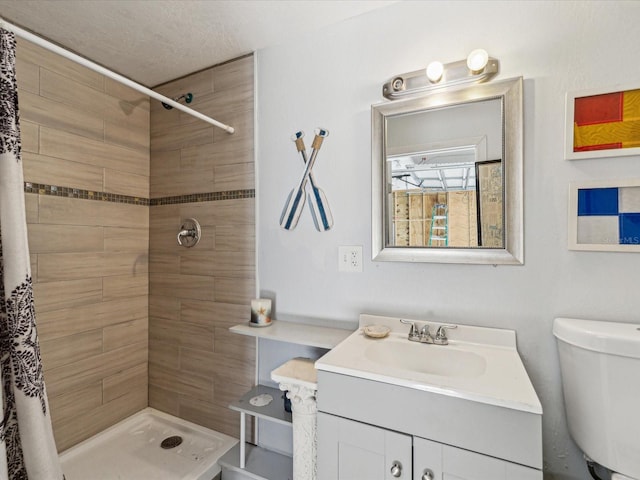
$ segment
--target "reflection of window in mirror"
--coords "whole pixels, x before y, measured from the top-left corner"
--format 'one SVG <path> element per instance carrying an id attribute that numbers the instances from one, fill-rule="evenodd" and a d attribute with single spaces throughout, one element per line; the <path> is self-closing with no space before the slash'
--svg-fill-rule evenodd
<path id="1" fill-rule="evenodd" d="M 487 160 L 502 157 L 502 101 L 496 98 L 414 113 L 397 115 L 386 118 L 387 136 L 387 169 L 390 191 L 388 246 L 403 247 L 419 247 L 502 248 L 504 244 L 502 162 Z"/>

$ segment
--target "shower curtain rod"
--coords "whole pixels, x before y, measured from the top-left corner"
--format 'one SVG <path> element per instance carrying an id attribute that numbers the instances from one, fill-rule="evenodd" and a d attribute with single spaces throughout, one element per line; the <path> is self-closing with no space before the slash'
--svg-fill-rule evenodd
<path id="1" fill-rule="evenodd" d="M 150 97 L 162 102 L 197 118 L 224 130 L 231 135 L 235 132 L 234 128 L 196 111 L 152 90 L 106 68 L 58 46 L 44 39 L 8 22 L 0 17 L 0 27 L 12 32 L 17 36 L 29 41 L 66 58 L 127 86 Z"/>

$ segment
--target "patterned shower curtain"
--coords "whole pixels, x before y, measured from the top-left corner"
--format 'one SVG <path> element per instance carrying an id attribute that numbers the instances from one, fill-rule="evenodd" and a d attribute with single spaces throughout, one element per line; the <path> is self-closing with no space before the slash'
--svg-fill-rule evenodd
<path id="1" fill-rule="evenodd" d="M 38 339 L 36 330 L 26 222 L 18 111 L 18 101 L 15 71 L 15 34 L 0 28 L 0 278 L 0 479 L 17 480 L 59 480 L 63 478 L 54 441 L 45 388 Z"/>

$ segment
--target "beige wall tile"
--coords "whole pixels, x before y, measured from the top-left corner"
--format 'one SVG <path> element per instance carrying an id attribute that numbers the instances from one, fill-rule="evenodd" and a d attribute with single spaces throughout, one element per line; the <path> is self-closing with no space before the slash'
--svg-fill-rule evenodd
<path id="1" fill-rule="evenodd" d="M 89 411 L 98 408 L 102 405 L 102 382 L 94 382 L 82 387 L 65 392 L 57 396 L 48 395 L 52 421 L 59 424 L 71 421 L 80 413 Z"/>
<path id="2" fill-rule="evenodd" d="M 129 344 L 143 344 L 147 342 L 148 338 L 148 323 L 147 318 L 121 323 L 107 327 L 103 329 L 103 347 L 105 352 L 116 349 Z"/>
<path id="3" fill-rule="evenodd" d="M 172 176 L 164 176 L 160 180 L 156 178 L 152 186 L 154 194 L 158 197 L 185 195 L 195 193 L 204 193 L 214 191 L 214 173 L 212 168 L 199 170 L 189 171 L 180 170 Z"/>
<path id="4" fill-rule="evenodd" d="M 150 119 L 149 110 L 136 105 L 108 95 L 103 96 L 104 114 L 104 118 L 106 122 L 124 126 L 136 131 L 141 135 L 145 134 L 149 136 Z"/>
<path id="5" fill-rule="evenodd" d="M 253 163 L 240 163 L 236 164 L 228 165 L 214 167 L 213 174 L 214 179 L 213 186 L 213 191 L 222 191 L 246 189 L 251 189 L 255 188 L 254 175 L 254 167 Z"/>
<path id="6" fill-rule="evenodd" d="M 212 69 L 214 89 L 217 92 L 226 91 L 232 94 L 236 92 L 239 86 L 241 90 L 250 89 L 252 92 L 254 80 L 254 57 L 253 55 L 235 60 L 216 67 Z"/>
<path id="7" fill-rule="evenodd" d="M 104 277 L 103 282 L 103 300 L 111 300 L 120 298 L 144 296 L 148 295 L 148 276 L 145 274 L 140 274 L 138 275 L 123 275 Z"/>
<path id="8" fill-rule="evenodd" d="M 179 347 L 180 331 L 179 322 L 175 319 L 163 317 L 157 317 L 150 313 L 149 328 L 149 341 L 154 345 L 160 342 L 167 344 L 174 344 Z"/>
<path id="9" fill-rule="evenodd" d="M 221 252 L 238 251 L 251 252 L 255 256 L 255 225 L 237 225 L 235 226 L 221 225 L 215 227 L 215 250 Z"/>
<path id="10" fill-rule="evenodd" d="M 103 191 L 103 168 L 46 156 L 28 152 L 23 152 L 23 164 L 25 181 L 29 182 L 61 186 L 86 190 L 97 191 Z"/>
<path id="11" fill-rule="evenodd" d="M 104 129 L 104 138 L 107 143 L 113 144 L 138 150 L 143 152 L 148 153 L 150 146 L 149 128 L 148 123 L 144 126 L 140 127 L 132 127 L 126 124 L 120 123 L 105 122 Z"/>
<path id="12" fill-rule="evenodd" d="M 149 387 L 149 406 L 156 409 L 167 413 L 171 415 L 178 416 L 179 414 L 179 394 L 175 392 L 171 392 L 167 390 L 151 385 Z"/>
<path id="13" fill-rule="evenodd" d="M 179 344 L 186 347 L 208 351 L 213 351 L 214 342 L 213 327 L 202 324 L 194 324 L 182 321 L 178 324 L 179 332 Z"/>
<path id="14" fill-rule="evenodd" d="M 149 310 L 150 316 L 152 316 L 156 319 L 162 319 L 175 321 L 179 321 L 180 307 L 180 300 L 176 297 L 171 295 L 165 296 L 156 296 L 152 294 L 149 297 Z"/>
<path id="15" fill-rule="evenodd" d="M 40 95 L 60 103 L 70 105 L 87 112 L 91 112 L 97 117 L 102 119 L 104 116 L 104 100 L 105 96 L 103 88 L 95 89 L 75 80 L 73 77 L 65 76 L 48 69 L 41 69 L 40 78 Z"/>
<path id="16" fill-rule="evenodd" d="M 189 372 L 164 367 L 160 368 L 154 364 L 149 364 L 149 384 L 166 390 L 204 400 L 212 401 L 213 397 L 213 380 L 209 377 Z"/>
<path id="17" fill-rule="evenodd" d="M 255 297 L 255 281 L 253 276 L 248 278 L 216 278 L 215 285 L 215 302 L 242 304 L 249 304 L 250 300 Z"/>
<path id="18" fill-rule="evenodd" d="M 104 251 L 108 253 L 127 252 L 135 252 L 144 253 L 148 250 L 149 242 L 149 232 L 148 228 L 142 228 L 120 227 L 104 227 Z"/>
<path id="19" fill-rule="evenodd" d="M 213 278 L 204 276 L 191 275 L 161 274 L 153 273 L 149 275 L 150 279 L 150 294 L 162 296 L 176 296 L 180 298 L 188 298 L 200 300 L 214 300 L 214 283 Z"/>
<path id="20" fill-rule="evenodd" d="M 113 276 L 130 275 L 134 277 L 142 277 L 146 282 L 148 270 L 148 256 L 145 254 L 130 253 L 124 252 L 122 253 L 109 253 L 105 254 L 104 259 L 103 272 L 105 277 Z"/>
<path id="21" fill-rule="evenodd" d="M 34 224 L 38 222 L 39 207 L 38 204 L 38 194 L 25 193 L 25 198 L 26 220 L 28 225 Z"/>
<path id="22" fill-rule="evenodd" d="M 22 96 L 23 92 L 39 93 L 39 67 L 32 63 L 25 61 L 19 56 L 17 56 L 15 65 L 16 71 L 17 87 L 18 85 L 20 107 L 22 107 Z"/>
<path id="23" fill-rule="evenodd" d="M 45 339 L 40 341 L 43 365 L 46 371 L 69 364 L 81 361 L 89 357 L 101 354 L 103 350 L 102 333 L 100 329 L 48 340 Z"/>
<path id="24" fill-rule="evenodd" d="M 124 395 L 104 404 L 99 407 L 86 412 L 81 412 L 70 421 L 53 422 L 55 440 L 59 453 L 77 443 L 90 437 L 123 419 L 146 407 L 148 403 L 147 389 L 137 388 L 128 392 Z"/>
<path id="25" fill-rule="evenodd" d="M 144 319 L 148 317 L 148 296 L 140 296 L 100 302 L 100 301 L 91 304 L 60 309 L 52 311 L 43 311 L 37 310 L 38 324 L 38 331 L 41 339 L 57 338 L 82 332 L 105 327 L 121 322 L 139 319 Z"/>
<path id="26" fill-rule="evenodd" d="M 149 259 L 149 273 L 165 273 L 180 274 L 180 257 L 176 254 L 171 254 L 151 253 Z"/>
<path id="27" fill-rule="evenodd" d="M 179 402 L 179 416 L 187 420 L 221 432 L 234 437 L 239 437 L 239 428 L 240 422 L 239 413 L 235 412 L 230 413 L 228 408 L 219 406 L 212 403 L 197 399 L 181 396 Z M 251 439 L 251 433 L 248 428 L 247 440 Z"/>
<path id="28" fill-rule="evenodd" d="M 22 60 L 59 73 L 69 78 L 72 78 L 81 83 L 100 90 L 104 89 L 104 80 L 103 76 L 89 69 L 38 46 L 26 40 L 18 39 L 16 56 Z"/>
<path id="29" fill-rule="evenodd" d="M 136 150 L 108 144 L 77 135 L 46 127 L 40 127 L 40 153 L 46 155 L 101 167 L 108 167 L 140 175 L 149 175 L 149 162 L 147 154 Z"/>
<path id="30" fill-rule="evenodd" d="M 139 364 L 108 377 L 104 378 L 102 382 L 103 388 L 103 399 L 105 403 L 109 402 L 117 398 L 124 396 L 132 390 L 146 390 L 148 387 L 148 366 L 146 362 Z"/>
<path id="31" fill-rule="evenodd" d="M 179 346 L 174 342 L 168 343 L 151 339 L 149 340 L 149 363 L 161 368 L 171 368 L 175 370 L 179 369 Z"/>
<path id="32" fill-rule="evenodd" d="M 41 253 L 60 253 L 83 252 L 102 252 L 104 249 L 104 238 L 103 227 L 94 226 L 55 225 L 49 224 L 28 224 L 29 244 L 30 252 L 34 254 Z"/>
<path id="33" fill-rule="evenodd" d="M 101 116 L 85 109 L 78 108 L 34 94 L 25 92 L 20 95 L 20 113 L 23 118 L 34 123 L 98 140 L 102 141 L 104 137 L 104 122 Z"/>
<path id="34" fill-rule="evenodd" d="M 30 255 L 30 267 L 31 271 L 32 281 L 34 284 L 37 283 L 37 255 Z"/>
<path id="35" fill-rule="evenodd" d="M 218 252 L 204 251 L 185 255 L 180 255 L 180 273 L 184 274 L 201 275 L 207 275 L 217 277 L 240 277 L 244 278 L 253 276 L 255 273 L 255 254 L 253 251 L 241 252 Z"/>
<path id="36" fill-rule="evenodd" d="M 101 301 L 102 297 L 102 278 L 93 278 L 91 279 L 86 279 L 66 281 L 46 282 L 39 281 L 34 287 L 34 299 L 36 311 L 40 314 L 47 311 L 64 309 L 97 303 Z M 40 272 L 38 274 L 40 278 Z"/>
<path id="37" fill-rule="evenodd" d="M 21 119 L 20 126 L 21 131 L 22 153 L 27 152 L 38 153 L 39 149 L 39 125 Z"/>
<path id="38" fill-rule="evenodd" d="M 251 352 L 255 355 L 255 338 L 240 335 L 230 332 L 228 327 L 224 326 L 225 327 L 216 327 L 214 330 L 214 352 L 223 355 L 243 359 L 247 358 L 247 354 Z"/>
<path id="39" fill-rule="evenodd" d="M 137 364 L 147 362 L 147 342 L 129 345 L 97 355 L 88 358 L 83 361 L 47 370 L 47 388 L 51 395 L 56 396 L 65 391 L 95 382 Z"/>
<path id="40" fill-rule="evenodd" d="M 180 317 L 182 321 L 193 323 L 203 323 L 207 325 L 214 325 L 218 327 L 222 326 L 228 328 L 237 324 L 249 321 L 250 317 L 250 308 L 249 303 L 240 305 L 224 303 L 189 300 L 184 299 L 180 303 Z"/>
<path id="41" fill-rule="evenodd" d="M 96 201 L 41 195 L 38 196 L 39 210 L 39 219 L 40 223 L 66 225 L 85 225 L 102 226 L 100 203 Z"/>
<path id="42" fill-rule="evenodd" d="M 195 203 L 188 203 L 180 205 L 180 212 L 181 218 L 197 218 L 202 225 L 253 225 L 255 222 L 255 211 L 254 209 L 255 199 L 251 198 L 244 199 L 224 200 L 219 201 Z"/>
<path id="43" fill-rule="evenodd" d="M 102 224 L 106 227 L 146 228 L 149 228 L 149 207 L 140 205 L 122 204 L 107 202 L 97 202 L 100 206 L 96 209 L 101 215 Z"/>
<path id="44" fill-rule="evenodd" d="M 104 269 L 104 253 L 51 253 L 51 254 L 39 254 L 39 276 L 40 282 L 52 282 L 66 280 L 96 278 L 102 278 Z"/>
<path id="45" fill-rule="evenodd" d="M 138 175 L 126 172 L 104 168 L 104 191 L 106 192 L 137 197 L 149 198 L 149 177 L 144 175 Z"/>
<path id="46" fill-rule="evenodd" d="M 214 380 L 222 383 L 226 382 L 231 383 L 243 384 L 248 387 L 252 387 L 255 370 L 255 359 L 252 351 L 246 353 L 244 358 L 232 358 L 207 351 L 185 348 L 180 348 L 180 370 L 183 371 L 193 372 L 205 378 Z"/>
<path id="47" fill-rule="evenodd" d="M 214 127 L 207 123 L 200 121 L 194 123 L 171 126 L 154 131 L 154 126 L 152 123 L 151 140 L 151 151 L 154 152 L 160 150 L 174 150 L 189 146 L 205 144 L 213 142 Z"/>
<path id="48" fill-rule="evenodd" d="M 105 78 L 105 92 L 109 95 L 132 105 L 146 110 L 150 110 L 150 98 L 147 96 L 125 85 L 110 78 Z"/>

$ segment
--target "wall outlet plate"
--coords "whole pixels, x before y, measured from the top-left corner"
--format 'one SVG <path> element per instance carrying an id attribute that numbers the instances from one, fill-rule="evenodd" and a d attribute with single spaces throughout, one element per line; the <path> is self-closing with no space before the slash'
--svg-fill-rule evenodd
<path id="1" fill-rule="evenodd" d="M 362 266 L 363 250 L 362 246 L 338 246 L 338 270 L 344 272 L 362 272 L 363 270 Z"/>

